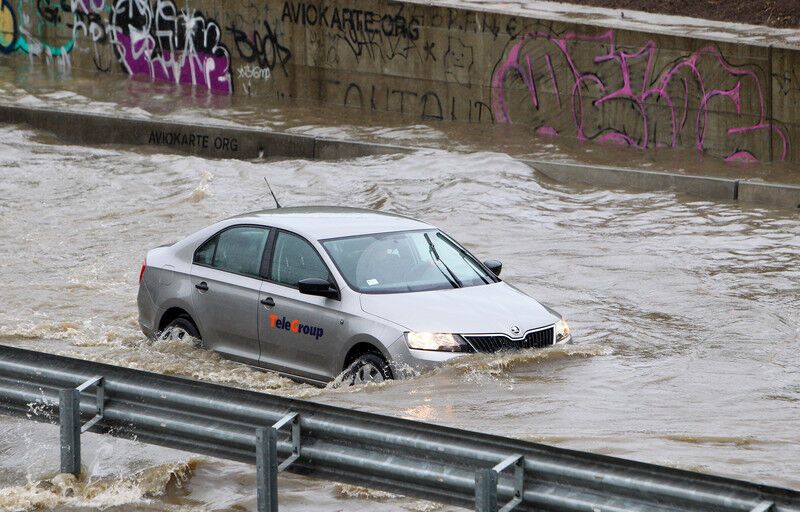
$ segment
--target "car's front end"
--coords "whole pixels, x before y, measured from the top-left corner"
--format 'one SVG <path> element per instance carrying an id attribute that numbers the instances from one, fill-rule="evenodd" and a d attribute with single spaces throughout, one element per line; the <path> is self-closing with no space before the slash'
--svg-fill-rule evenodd
<path id="1" fill-rule="evenodd" d="M 571 341 L 568 323 L 559 315 L 516 288 L 501 281 L 498 276 L 502 267 L 499 261 L 481 262 L 446 234 L 432 228 L 371 234 L 327 239 L 320 242 L 337 270 L 350 289 L 358 295 L 363 313 L 401 328 L 402 335 L 395 334 L 383 343 L 397 375 L 438 366 L 451 359 L 469 354 L 540 348 Z"/>
<path id="2" fill-rule="evenodd" d="M 495 353 L 545 348 L 551 346 L 569 343 L 572 339 L 566 320 L 562 319 L 550 326 L 531 330 L 516 338 L 502 333 L 438 333 L 409 331 L 389 346 L 388 350 L 391 355 L 393 367 L 400 376 L 414 372 L 430 370 L 462 356 L 479 353 Z"/>
<path id="3" fill-rule="evenodd" d="M 543 306 L 529 296 L 502 282 L 487 285 L 458 289 L 387 295 L 361 295 L 361 303 L 364 311 L 404 327 L 406 331 L 386 348 L 399 375 L 432 369 L 456 358 L 471 354 L 538 349 L 571 342 L 572 337 L 568 323 L 557 313 Z"/>

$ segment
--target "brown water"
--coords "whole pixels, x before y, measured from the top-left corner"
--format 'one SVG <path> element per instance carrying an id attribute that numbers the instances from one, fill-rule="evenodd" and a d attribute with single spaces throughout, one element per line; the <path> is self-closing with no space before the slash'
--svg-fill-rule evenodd
<path id="1" fill-rule="evenodd" d="M 340 162 L 283 161 L 243 162 L 160 154 L 141 148 L 88 148 L 62 145 L 45 134 L 5 125 L 0 145 L 0 342 L 9 344 L 381 413 L 789 487 L 800 488 L 800 216 L 796 212 L 701 201 L 668 193 L 634 193 L 558 185 L 502 153 L 467 153 L 427 150 L 412 155 L 372 157 Z M 267 175 L 284 205 L 345 204 L 408 214 L 441 226 L 481 257 L 504 260 L 504 278 L 568 316 L 576 336 L 574 345 L 511 355 L 475 355 L 413 380 L 348 390 L 317 389 L 245 367 L 177 342 L 148 342 L 137 329 L 135 296 L 139 266 L 147 248 L 175 240 L 215 220 L 244 211 L 272 206 L 262 180 Z M 57 428 L 0 417 L 0 510 L 251 510 L 255 503 L 254 467 L 90 434 L 85 437 L 83 482 L 73 482 L 55 474 L 58 464 Z M 280 477 L 283 510 L 450 510 L 429 503 L 288 475 Z M 387 128 L 398 139 L 438 133 L 429 127 Z"/>

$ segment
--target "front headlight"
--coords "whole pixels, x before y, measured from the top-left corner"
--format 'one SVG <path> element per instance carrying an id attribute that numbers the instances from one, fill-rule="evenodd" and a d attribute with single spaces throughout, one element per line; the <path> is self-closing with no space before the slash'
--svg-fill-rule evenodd
<path id="1" fill-rule="evenodd" d="M 452 334 L 442 333 L 408 332 L 406 336 L 407 345 L 412 349 L 437 351 L 460 352 L 462 345 L 457 336 Z"/>
<path id="2" fill-rule="evenodd" d="M 565 341 L 569 339 L 571 335 L 569 325 L 565 319 L 560 319 L 555 325 L 555 335 L 556 337 L 555 342 L 558 343 Z"/>

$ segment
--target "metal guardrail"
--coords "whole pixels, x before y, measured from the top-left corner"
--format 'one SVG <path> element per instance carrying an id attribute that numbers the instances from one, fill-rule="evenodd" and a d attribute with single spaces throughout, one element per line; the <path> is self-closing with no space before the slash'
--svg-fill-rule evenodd
<path id="1" fill-rule="evenodd" d="M 517 510 L 572 512 L 711 512 L 800 512 L 800 492 L 477 433 L 345 409 L 10 347 L 0 346 L 0 412 L 61 425 L 62 472 L 79 473 L 81 432 L 101 433 L 237 461 L 256 463 L 259 511 L 278 511 L 277 474 L 282 470 L 490 512 Z"/>

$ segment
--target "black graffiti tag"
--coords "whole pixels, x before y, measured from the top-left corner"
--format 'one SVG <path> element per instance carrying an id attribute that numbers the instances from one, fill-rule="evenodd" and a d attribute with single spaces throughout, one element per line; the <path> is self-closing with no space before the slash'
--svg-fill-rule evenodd
<path id="1" fill-rule="evenodd" d="M 292 56 L 290 49 L 280 43 L 277 36 L 270 26 L 269 21 L 263 21 L 264 29 L 264 36 L 260 34 L 258 30 L 253 31 L 252 38 L 242 30 L 233 25 L 227 29 L 232 35 L 240 58 L 249 63 L 256 62 L 262 68 L 267 68 L 272 72 L 279 63 L 285 75 L 288 76 L 286 65 L 290 60 Z"/>

